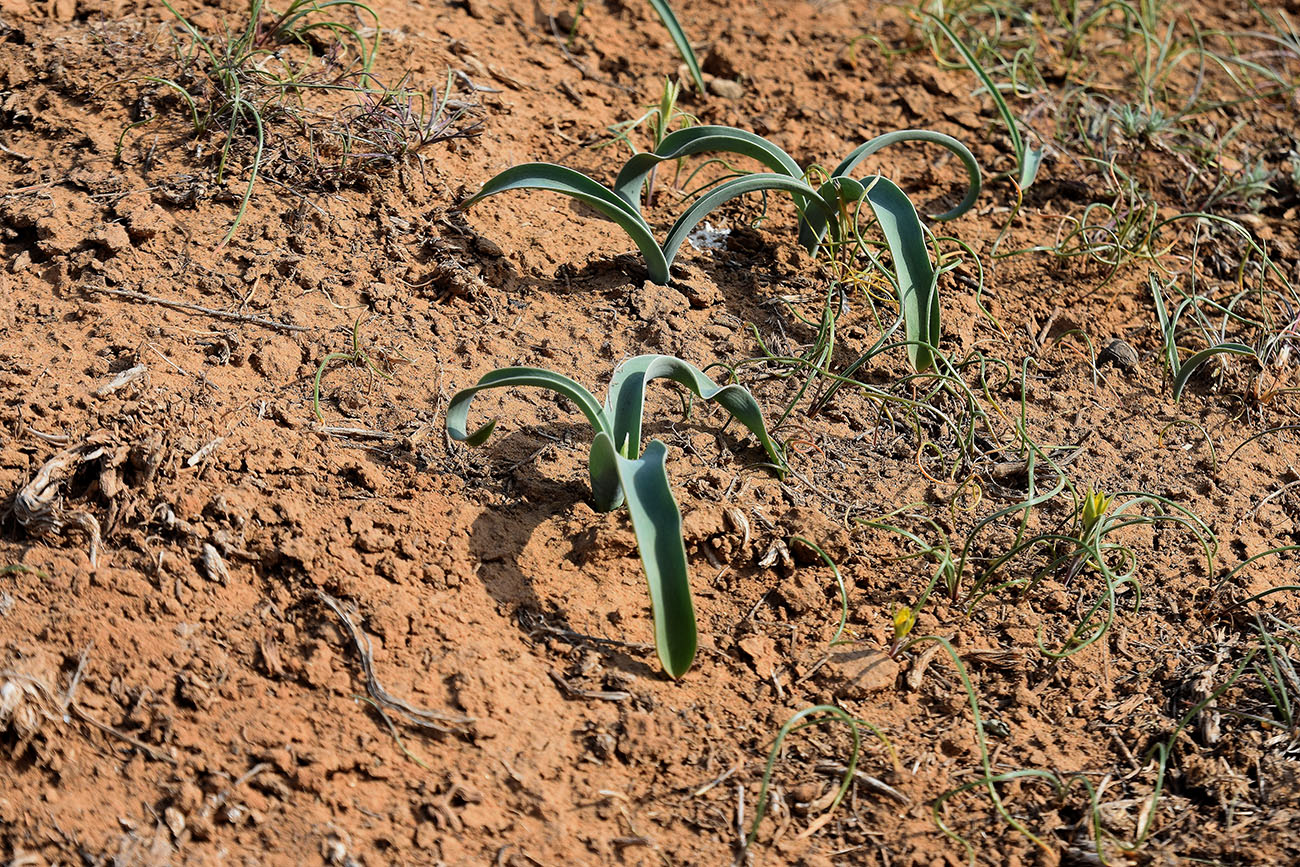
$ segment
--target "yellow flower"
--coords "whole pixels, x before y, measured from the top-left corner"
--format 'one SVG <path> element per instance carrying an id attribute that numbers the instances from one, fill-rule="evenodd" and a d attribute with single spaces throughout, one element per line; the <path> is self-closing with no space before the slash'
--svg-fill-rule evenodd
<path id="1" fill-rule="evenodd" d="M 916 621 L 916 616 L 910 607 L 902 606 L 895 610 L 893 617 L 894 632 L 896 641 L 900 641 L 908 635 L 914 626 Z"/>

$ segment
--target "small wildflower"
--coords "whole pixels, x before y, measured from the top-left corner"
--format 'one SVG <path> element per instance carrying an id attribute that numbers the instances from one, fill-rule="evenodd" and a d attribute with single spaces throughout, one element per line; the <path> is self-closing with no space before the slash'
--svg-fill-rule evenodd
<path id="1" fill-rule="evenodd" d="M 1115 496 L 1090 487 L 1083 499 L 1082 510 L 1082 538 L 1087 539 L 1092 537 Z"/>
<path id="2" fill-rule="evenodd" d="M 895 642 L 901 642 L 910 632 L 914 626 L 916 621 L 916 614 L 909 606 L 901 606 L 894 611 L 893 620 Z"/>

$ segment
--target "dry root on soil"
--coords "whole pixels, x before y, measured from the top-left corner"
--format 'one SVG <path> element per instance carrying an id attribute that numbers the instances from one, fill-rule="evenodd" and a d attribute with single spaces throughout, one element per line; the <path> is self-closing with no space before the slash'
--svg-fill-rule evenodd
<path id="1" fill-rule="evenodd" d="M 15 494 L 11 507 L 13 518 L 33 536 L 57 536 L 76 528 L 89 537 L 89 558 L 92 568 L 96 566 L 101 534 L 99 522 L 92 514 L 82 510 L 64 508 L 62 494 L 64 484 L 81 466 L 102 456 L 109 447 L 108 435 L 102 432 L 90 437 L 87 441 L 59 452 L 42 466 L 31 480 Z"/>
<path id="2" fill-rule="evenodd" d="M 46 678 L 46 673 L 29 661 L 16 663 L 0 670 L 0 734 L 12 733 L 16 740 L 10 752 L 10 758 L 16 758 L 21 755 L 47 722 L 59 718 L 55 710 L 57 706 Z"/>

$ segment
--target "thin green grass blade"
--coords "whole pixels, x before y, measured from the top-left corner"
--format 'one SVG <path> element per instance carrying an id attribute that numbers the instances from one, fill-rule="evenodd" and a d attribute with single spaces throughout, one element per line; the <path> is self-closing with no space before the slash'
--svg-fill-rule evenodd
<path id="1" fill-rule="evenodd" d="M 664 0 L 649 0 L 650 4 L 661 20 L 668 31 L 680 55 L 687 66 L 693 81 L 701 96 L 707 96 L 707 91 L 698 60 L 689 40 L 669 4 Z"/>
<path id="2" fill-rule="evenodd" d="M 147 76 L 140 78 L 140 80 L 166 87 L 176 93 L 185 104 L 190 113 L 194 133 L 202 132 L 206 124 L 200 120 L 198 106 L 193 96 L 176 82 L 169 79 Z M 130 126 L 137 126 L 142 122 L 138 122 Z"/>
<path id="3" fill-rule="evenodd" d="M 610 190 L 582 173 L 566 167 L 547 163 L 527 163 L 507 169 L 486 182 L 479 192 L 461 206 L 464 210 L 486 197 L 511 190 L 542 190 L 562 193 L 590 205 L 617 224 L 627 233 L 645 258 L 652 281 L 661 284 L 669 283 L 669 260 L 662 253 L 649 226 L 634 208 Z"/>
<path id="4" fill-rule="evenodd" d="M 969 48 L 941 18 L 927 11 L 920 13 L 935 23 L 958 52 L 969 69 L 974 73 L 990 96 L 1007 129 L 1017 162 L 1017 176 L 1020 189 L 1025 191 L 1033 182 L 1044 155 L 1043 149 L 1027 148 L 1017 122 L 1001 92 Z"/>
<path id="5" fill-rule="evenodd" d="M 294 7 L 278 22 L 277 33 L 280 38 L 296 38 L 301 40 L 302 35 L 314 29 L 323 28 L 348 34 L 357 44 L 360 50 L 363 71 L 369 72 L 377 55 L 382 34 L 379 17 L 370 6 L 360 0 L 327 0 L 327 2 L 314 2 Z M 373 40 L 368 44 L 358 29 L 343 22 L 328 20 L 298 26 L 309 15 L 322 13 L 332 7 L 349 7 L 359 13 L 364 13 L 370 17 L 374 31 Z"/>
<path id="6" fill-rule="evenodd" d="M 759 405 L 747 388 L 735 384 L 720 386 L 695 366 L 676 357 L 660 355 L 642 355 L 624 362 L 615 371 L 606 397 L 605 414 L 612 421 L 614 438 L 623 456 L 634 456 L 639 453 L 646 386 L 655 379 L 670 379 L 684 386 L 699 398 L 719 404 L 756 437 L 774 464 L 783 469 L 785 464 L 781 449 L 768 433 Z"/>
<path id="7" fill-rule="evenodd" d="M 202 48 L 214 68 L 219 68 L 221 63 L 210 42 L 201 35 L 188 19 L 179 13 L 174 7 L 169 0 L 162 0 L 163 4 L 181 24 L 194 41 Z"/>
<path id="8" fill-rule="evenodd" d="M 829 223 L 831 216 L 816 190 L 801 180 L 780 174 L 758 173 L 729 181 L 709 191 L 694 202 L 672 227 L 661 249 L 665 259 L 670 265 L 688 235 L 709 213 L 729 200 L 753 192 L 771 190 L 788 192 L 808 209 L 805 213 Z"/>
<path id="9" fill-rule="evenodd" d="M 1163 293 L 1157 273 L 1153 270 L 1148 273 L 1149 287 L 1152 293 L 1158 322 L 1165 351 L 1166 362 L 1171 376 L 1177 378 L 1181 364 L 1174 337 L 1173 323 L 1168 312 Z"/>
<path id="10" fill-rule="evenodd" d="M 691 666 L 697 649 L 697 632 L 682 531 L 681 513 L 671 490 L 666 468 L 667 447 L 659 440 L 650 442 L 642 456 L 633 460 L 614 454 L 644 569 L 651 598 L 656 650 L 666 672 L 673 678 L 681 678 Z M 605 441 L 600 448 L 608 455 L 613 447 L 608 435 L 601 433 L 596 438 Z"/>
<path id="11" fill-rule="evenodd" d="M 1238 343 L 1229 342 L 1216 345 L 1195 354 L 1181 365 L 1177 375 L 1173 381 L 1173 396 L 1175 401 L 1179 400 L 1188 381 L 1198 368 L 1213 357 L 1220 354 L 1228 354 L 1248 356 L 1256 355 L 1255 350 L 1251 347 Z"/>
<path id="12" fill-rule="evenodd" d="M 620 171 L 612 190 L 639 213 L 641 209 L 641 191 L 645 180 L 660 163 L 706 152 L 732 153 L 752 158 L 775 173 L 801 179 L 804 171 L 784 150 L 759 135 L 734 127 L 714 125 L 704 125 L 679 130 L 666 136 L 654 152 L 640 153 L 632 156 Z"/>
<path id="13" fill-rule="evenodd" d="M 898 282 L 898 291 L 909 357 L 915 371 L 922 372 L 932 366 L 941 335 L 937 275 L 931 264 L 925 233 L 915 208 L 905 193 L 894 182 L 882 177 L 868 180 L 866 195 L 893 258 Z"/>
<path id="14" fill-rule="evenodd" d="M 227 233 L 217 246 L 217 250 L 222 249 L 234 236 L 244 216 L 251 198 L 259 175 L 265 144 L 265 133 L 263 119 L 258 108 L 237 96 L 236 113 L 232 121 L 232 135 L 228 142 L 233 139 L 233 126 L 239 115 L 239 105 L 246 106 L 255 123 L 256 135 L 256 145 L 250 170 L 250 176 L 238 206 L 236 215 Z"/>
<path id="15" fill-rule="evenodd" d="M 762 781 L 754 819 L 743 843 L 742 855 L 753 845 L 766 812 L 769 800 L 771 779 L 777 759 L 781 755 L 784 741 L 789 734 L 802 728 L 839 721 L 849 727 L 852 737 L 852 744 L 847 765 L 839 789 L 824 815 L 828 815 L 839 806 L 851 787 L 861 750 L 861 735 L 859 722 L 837 705 L 816 705 L 797 712 L 779 730 L 769 754 Z M 827 714 L 827 716 L 806 723 L 801 721 L 814 714 Z M 883 734 L 869 723 L 865 723 L 883 739 Z"/>

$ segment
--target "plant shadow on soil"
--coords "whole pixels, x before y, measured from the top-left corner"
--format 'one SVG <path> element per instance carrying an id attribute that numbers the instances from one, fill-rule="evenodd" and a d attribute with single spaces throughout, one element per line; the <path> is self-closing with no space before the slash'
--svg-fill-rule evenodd
<path id="1" fill-rule="evenodd" d="M 520 565 L 520 558 L 537 528 L 549 519 L 570 513 L 576 504 L 590 502 L 585 478 L 566 483 L 545 475 L 538 467 L 534 446 L 536 439 L 528 433 L 517 431 L 490 442 L 487 453 L 494 464 L 502 455 L 520 451 L 533 455 L 513 467 L 510 504 L 503 508 L 483 510 L 473 522 L 469 538 L 470 552 L 479 567 L 476 574 L 489 594 L 512 618 L 528 640 L 542 642 L 552 637 L 575 646 L 590 647 L 600 652 L 604 664 L 639 677 L 659 678 L 662 674 L 647 662 L 618 648 L 619 639 L 587 635 L 572 625 L 563 599 L 539 597 L 534 581 Z M 585 425 L 560 423 L 531 429 L 557 441 L 590 434 Z M 567 558 L 582 562 L 581 551 L 595 548 L 597 528 L 593 527 L 570 539 L 573 547 Z M 636 557 L 630 523 L 621 534 L 629 537 L 629 556 Z"/>

